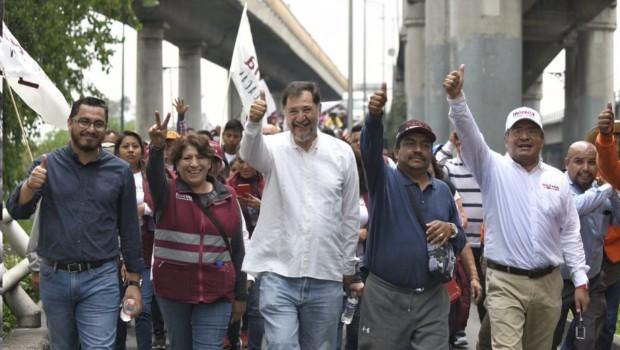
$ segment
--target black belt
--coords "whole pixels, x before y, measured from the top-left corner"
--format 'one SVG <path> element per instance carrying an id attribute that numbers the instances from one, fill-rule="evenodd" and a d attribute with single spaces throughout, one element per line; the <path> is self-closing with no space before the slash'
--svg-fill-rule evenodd
<path id="1" fill-rule="evenodd" d="M 82 272 L 91 269 L 95 268 L 100 267 L 106 263 L 114 260 L 117 258 L 103 259 L 105 260 L 89 261 L 67 262 L 53 261 L 46 258 L 42 258 L 42 261 L 48 265 L 52 266 L 59 269 L 69 272 Z"/>
<path id="2" fill-rule="evenodd" d="M 550 266 L 542 269 L 529 270 L 512 267 L 500 264 L 487 259 L 486 262 L 488 267 L 497 270 L 512 274 L 524 276 L 535 279 L 540 278 L 554 271 L 558 267 L 554 266 Z"/>
<path id="3" fill-rule="evenodd" d="M 428 285 L 415 288 L 407 287 L 403 287 L 389 282 L 377 276 L 376 274 L 370 273 L 368 277 L 375 280 L 379 284 L 381 284 L 385 287 L 396 290 L 402 293 L 410 293 L 416 295 L 418 295 L 437 287 L 440 283 L 429 283 Z"/>

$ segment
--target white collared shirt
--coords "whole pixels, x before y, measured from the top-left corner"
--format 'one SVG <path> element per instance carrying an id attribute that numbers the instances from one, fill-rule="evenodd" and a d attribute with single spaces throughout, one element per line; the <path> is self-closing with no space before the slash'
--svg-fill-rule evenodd
<path id="1" fill-rule="evenodd" d="M 241 143 L 241 158 L 265 175 L 266 184 L 262 197 L 260 216 L 247 248 L 242 270 L 255 275 L 261 272 L 273 272 L 288 277 L 308 277 L 325 280 L 342 281 L 343 275 L 353 275 L 355 271 L 355 256 L 360 218 L 358 173 L 354 156 L 349 144 L 330 136 L 319 132 L 317 138 L 307 152 L 295 144 L 290 131 L 264 137 L 261 132 L 261 124 L 248 121 Z"/>
<path id="2" fill-rule="evenodd" d="M 570 187 L 565 175 L 559 170 L 540 161 L 536 167 L 528 172 L 508 155 L 501 155 L 491 150 L 485 142 L 463 97 L 453 100 L 448 99 L 450 106 L 449 116 L 461 141 L 461 155 L 466 165 L 470 169 L 480 186 L 484 205 L 484 223 L 485 227 L 484 250 L 485 257 L 503 265 L 525 269 L 536 269 L 559 265 L 565 262 L 570 271 L 573 282 L 576 286 L 587 283 L 588 279 L 586 274 L 589 268 L 586 264 L 583 246 L 581 241 L 579 217 L 574 204 Z"/>

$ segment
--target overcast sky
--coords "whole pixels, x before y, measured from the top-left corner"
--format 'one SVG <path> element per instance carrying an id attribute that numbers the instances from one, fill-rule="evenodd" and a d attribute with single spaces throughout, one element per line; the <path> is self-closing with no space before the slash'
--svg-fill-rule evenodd
<path id="1" fill-rule="evenodd" d="M 348 0 L 283 0 L 289 6 L 292 12 L 315 40 L 333 61 L 346 78 L 347 73 L 348 7 Z M 399 9 L 403 0 L 367 0 L 366 63 L 366 79 L 369 84 L 392 81 L 392 67 L 396 58 L 387 54 L 390 48 L 398 49 L 398 28 L 402 20 Z M 225 88 L 228 67 L 222 68 L 203 59 L 201 64 L 202 72 L 202 111 L 213 124 L 222 123 L 225 119 Z M 564 72 L 564 59 L 561 53 L 549 66 L 543 75 L 544 83 L 544 96 L 540 107 L 543 114 L 562 109 L 564 101 L 563 90 L 563 81 L 548 72 Z M 119 100 L 121 95 L 121 52 L 120 45 L 113 45 L 116 53 L 111 61 L 113 67 L 109 74 L 103 74 L 98 66 L 93 67 L 86 74 L 87 80 L 92 82 L 111 100 Z M 164 112 L 172 110 L 172 99 L 177 96 L 178 86 L 178 48 L 164 41 L 163 50 L 163 66 L 168 68 L 163 70 Z M 132 102 L 129 118 L 135 114 L 136 49 L 136 32 L 125 25 L 125 94 Z M 363 54 L 363 1 L 355 0 L 354 5 L 354 84 L 362 84 L 363 68 L 362 60 Z M 620 57 L 617 52 L 620 47 L 618 31 L 614 34 L 615 54 L 614 91 L 620 90 Z M 113 27 L 115 35 L 121 36 L 122 25 L 118 24 Z M 386 37 L 382 38 L 384 28 Z"/>

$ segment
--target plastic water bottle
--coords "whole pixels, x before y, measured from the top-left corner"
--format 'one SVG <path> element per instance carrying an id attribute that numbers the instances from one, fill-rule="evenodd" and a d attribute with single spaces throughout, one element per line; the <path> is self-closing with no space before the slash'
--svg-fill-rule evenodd
<path id="1" fill-rule="evenodd" d="M 125 322 L 129 322 L 131 320 L 132 316 L 129 315 L 133 314 L 136 310 L 136 302 L 133 298 L 129 298 L 123 303 L 120 314 L 120 318 Z"/>
<path id="2" fill-rule="evenodd" d="M 354 296 L 349 296 L 346 301 L 346 304 L 343 312 L 341 318 L 341 322 L 347 325 L 349 325 L 352 321 L 356 308 L 359 302 L 359 301 L 358 297 Z"/>

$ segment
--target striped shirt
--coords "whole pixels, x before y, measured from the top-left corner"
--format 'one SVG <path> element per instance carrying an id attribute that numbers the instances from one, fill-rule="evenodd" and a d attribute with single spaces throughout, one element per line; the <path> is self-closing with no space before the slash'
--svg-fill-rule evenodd
<path id="1" fill-rule="evenodd" d="M 462 203 L 467 219 L 467 225 L 464 229 L 467 240 L 474 248 L 480 248 L 480 230 L 483 219 L 483 211 L 482 196 L 480 191 L 480 187 L 469 170 L 464 164 L 461 158 L 457 154 L 456 158 L 450 159 L 446 161 L 445 166 L 448 171 L 449 178 L 460 194 Z"/>
<path id="2" fill-rule="evenodd" d="M 481 244 L 481 228 L 483 220 L 483 213 L 482 196 L 480 192 L 480 187 L 456 150 L 455 146 L 449 139 L 438 151 L 435 156 L 439 164 L 442 164 L 448 174 L 450 182 L 454 185 L 460 197 L 467 219 L 467 225 L 464 229 L 468 241 L 472 247 L 479 248 Z"/>

